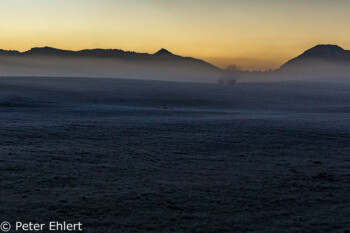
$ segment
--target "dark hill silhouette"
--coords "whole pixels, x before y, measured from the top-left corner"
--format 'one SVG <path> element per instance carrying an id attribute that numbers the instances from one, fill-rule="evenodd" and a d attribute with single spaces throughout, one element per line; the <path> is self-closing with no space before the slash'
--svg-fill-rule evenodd
<path id="1" fill-rule="evenodd" d="M 334 81 L 344 81 L 348 82 L 350 79 L 350 51 L 344 49 L 336 45 L 324 44 L 326 45 L 318 45 L 306 51 L 297 57 L 290 60 L 284 64 L 278 69 L 271 74 L 275 77 L 273 78 L 300 80 L 311 80 Z"/>
<path id="2" fill-rule="evenodd" d="M 334 62 L 338 63 L 339 62 L 344 63 L 350 62 L 350 51 L 344 49 L 336 45 L 318 45 L 314 47 L 304 52 L 304 53 L 297 57 L 292 59 L 283 65 L 282 64 L 281 69 L 286 69 L 293 66 L 302 64 L 311 61 L 323 62 L 334 63 Z"/>
<path id="3" fill-rule="evenodd" d="M 304 53 L 297 57 L 292 59 L 283 65 L 282 64 L 281 69 L 286 69 L 291 68 L 291 67 L 309 63 L 310 61 L 322 63 L 326 62 L 327 63 L 346 63 L 350 62 L 350 51 L 344 49 L 336 45 L 318 45 L 314 47 L 304 52 Z"/>
<path id="4" fill-rule="evenodd" d="M 0 56 L 13 55 L 20 55 L 20 52 L 15 50 L 4 50 L 0 49 Z"/>
<path id="5" fill-rule="evenodd" d="M 65 50 L 49 47 L 36 47 L 24 52 L 0 50 L 0 76 L 76 76 L 99 77 L 106 77 L 152 79 L 159 79 L 179 81 L 217 82 L 224 71 L 213 65 L 201 60 L 190 57 L 183 57 L 172 53 L 165 49 L 161 49 L 153 54 L 143 53 L 139 53 L 131 51 L 125 51 L 118 49 L 88 49 L 77 51 Z"/>
<path id="6" fill-rule="evenodd" d="M 122 59 L 127 58 L 133 58 L 137 59 L 142 58 L 147 59 L 145 58 L 150 57 L 150 54 L 133 52 L 120 50 L 121 49 L 87 49 L 78 51 L 66 50 L 59 49 L 50 47 L 36 47 L 22 53 L 19 53 L 19 55 L 26 56 L 50 56 L 73 57 L 78 57 L 101 58 L 118 58 Z"/>
<path id="7" fill-rule="evenodd" d="M 163 48 L 153 54 L 143 53 L 139 53 L 131 51 L 126 51 L 118 49 L 87 49 L 78 51 L 66 50 L 59 49 L 50 47 L 36 47 L 24 52 L 14 51 L 0 50 L 0 55 L 6 55 L 22 57 L 29 56 L 37 56 L 44 57 L 48 56 L 53 57 L 58 57 L 81 58 L 112 58 L 117 59 L 142 60 L 155 60 L 159 61 L 161 57 L 161 59 L 165 61 L 170 60 L 168 61 L 186 62 L 186 63 L 190 62 L 197 63 L 212 69 L 221 70 L 218 68 L 211 64 L 201 60 L 190 57 L 184 57 L 174 54 Z"/>
<path id="8" fill-rule="evenodd" d="M 350 82 L 350 51 L 335 45 L 324 44 L 326 45 L 318 45 L 306 51 L 300 55 L 290 60 L 274 71 L 267 71 L 263 72 L 257 71 L 232 71 L 231 73 L 233 78 L 238 81 L 285 81 L 289 80 L 304 81 L 321 81 L 334 82 L 332 81 L 341 82 Z"/>

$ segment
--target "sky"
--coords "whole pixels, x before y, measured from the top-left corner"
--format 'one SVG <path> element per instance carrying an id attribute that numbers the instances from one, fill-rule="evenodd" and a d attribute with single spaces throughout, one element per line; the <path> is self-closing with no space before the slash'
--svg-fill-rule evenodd
<path id="1" fill-rule="evenodd" d="M 24 51 L 34 47 L 52 46 L 57 48 L 77 50 L 89 48 L 116 48 L 131 51 L 153 53 L 162 48 L 183 56 L 190 56 L 202 59 L 221 67 L 233 64 L 245 69 L 263 70 L 276 68 L 291 58 L 318 44 L 337 44 L 346 49 L 350 49 L 350 1 L 346 0 L 194 0 L 60 0 L 0 0 L 0 6 L 2 10 L 0 17 L 0 48 Z"/>

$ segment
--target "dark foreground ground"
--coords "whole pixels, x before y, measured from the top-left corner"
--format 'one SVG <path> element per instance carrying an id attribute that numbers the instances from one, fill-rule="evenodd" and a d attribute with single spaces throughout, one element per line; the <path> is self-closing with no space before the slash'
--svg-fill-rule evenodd
<path id="1" fill-rule="evenodd" d="M 350 87 L 342 85 L 299 83 L 269 84 L 239 84 L 232 86 L 128 80 L 64 78 L 0 78 L 0 221 L 18 221 L 45 222 L 54 220 L 81 221 L 85 232 L 310 232 L 350 232 Z"/>

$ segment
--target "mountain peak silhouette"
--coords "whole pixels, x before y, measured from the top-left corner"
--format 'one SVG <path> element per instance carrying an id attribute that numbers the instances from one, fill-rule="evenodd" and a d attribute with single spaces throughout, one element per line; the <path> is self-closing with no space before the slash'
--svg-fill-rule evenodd
<path id="1" fill-rule="evenodd" d="M 337 45 L 326 44 L 322 44 L 311 48 L 300 55 L 290 60 L 279 68 L 283 70 L 289 69 L 293 69 L 299 67 L 310 66 L 310 62 L 313 62 L 314 65 L 320 62 L 324 63 L 341 64 L 345 63 L 350 62 L 350 51 L 344 49 Z"/>
<path id="2" fill-rule="evenodd" d="M 174 55 L 174 54 L 163 48 L 161 49 L 155 53 L 153 54 L 156 55 Z"/>
<path id="3" fill-rule="evenodd" d="M 340 55 L 341 54 L 342 54 L 347 51 L 337 45 L 324 44 L 322 45 L 318 45 L 306 51 L 301 55 L 304 56 L 305 56 L 317 58 L 322 58 L 322 59 Z"/>

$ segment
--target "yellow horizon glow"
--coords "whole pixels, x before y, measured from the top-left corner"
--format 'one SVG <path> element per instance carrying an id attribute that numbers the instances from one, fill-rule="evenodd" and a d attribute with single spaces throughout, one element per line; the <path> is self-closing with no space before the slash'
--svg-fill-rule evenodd
<path id="1" fill-rule="evenodd" d="M 165 48 L 176 54 L 200 58 L 221 67 L 231 64 L 235 64 L 245 69 L 261 69 L 276 68 L 291 58 L 318 44 L 337 44 L 345 49 L 350 47 L 350 16 L 348 12 L 350 8 L 350 1 L 342 0 L 313 0 L 305 1 L 297 0 L 293 1 L 281 0 L 186 0 L 131 0 L 127 1 L 115 0 L 30 0 L 0 1 L 3 11 L 0 17 L 0 27 L 1 31 L 0 44 L 1 49 L 25 51 L 33 47 L 49 46 L 64 49 L 78 50 L 96 48 L 113 48 L 139 52 L 153 53 L 161 48 Z"/>

